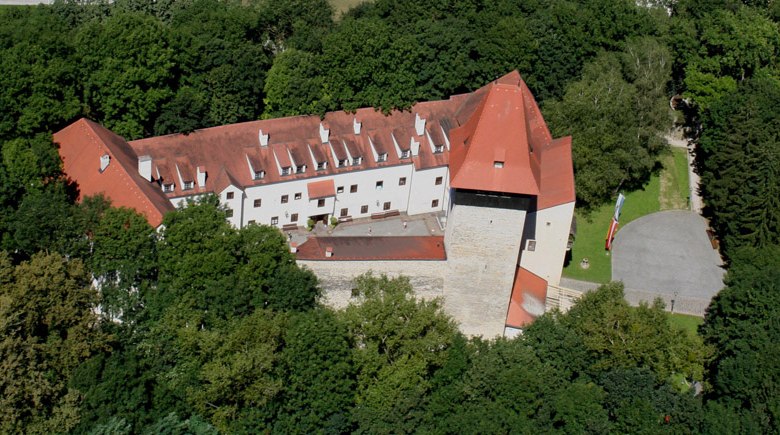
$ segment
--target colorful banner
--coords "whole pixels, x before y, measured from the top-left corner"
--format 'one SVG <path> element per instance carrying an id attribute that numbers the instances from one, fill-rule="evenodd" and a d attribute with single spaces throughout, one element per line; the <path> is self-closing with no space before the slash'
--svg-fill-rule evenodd
<path id="1" fill-rule="evenodd" d="M 620 192 L 616 202 L 614 214 L 612 218 L 605 242 L 605 248 L 607 251 L 611 251 L 612 242 L 619 224 L 619 219 L 622 209 L 622 207 L 625 201 L 625 196 Z"/>

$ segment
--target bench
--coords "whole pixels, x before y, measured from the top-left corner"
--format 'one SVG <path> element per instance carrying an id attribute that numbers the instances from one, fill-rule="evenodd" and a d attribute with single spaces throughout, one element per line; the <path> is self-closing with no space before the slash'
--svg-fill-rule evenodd
<path id="1" fill-rule="evenodd" d="M 295 231 L 298 229 L 298 225 L 293 223 L 294 224 L 287 224 L 282 226 L 282 230 L 286 232 L 289 231 Z"/>
<path id="2" fill-rule="evenodd" d="M 715 235 L 714 231 L 707 229 L 706 232 L 712 246 L 712 248 L 717 250 L 719 247 L 719 242 Z"/>
<path id="3" fill-rule="evenodd" d="M 400 216 L 400 211 L 398 210 L 389 210 L 391 211 L 379 212 L 371 214 L 371 219 L 381 219 L 391 217 Z"/>

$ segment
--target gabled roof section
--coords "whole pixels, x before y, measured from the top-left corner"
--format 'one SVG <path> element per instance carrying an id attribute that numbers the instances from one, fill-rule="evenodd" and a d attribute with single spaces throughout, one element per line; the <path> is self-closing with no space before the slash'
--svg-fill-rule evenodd
<path id="1" fill-rule="evenodd" d="M 146 180 L 137 171 L 138 157 L 124 139 L 96 123 L 83 118 L 53 135 L 54 142 L 59 144 L 59 152 L 62 159 L 65 173 L 79 184 L 80 197 L 102 194 L 111 200 L 114 206 L 132 208 L 144 215 L 153 228 L 159 226 L 165 213 L 174 209 L 157 184 Z M 99 171 L 100 156 L 108 155 L 110 162 L 103 172 Z"/>
<path id="2" fill-rule="evenodd" d="M 506 325 L 515 328 L 522 328 L 532 322 L 535 318 L 544 313 L 547 291 L 547 281 L 522 267 L 518 267 L 516 273 L 507 315 Z"/>
<path id="3" fill-rule="evenodd" d="M 439 236 L 431 236 L 381 237 L 312 237 L 298 247 L 296 256 L 300 260 L 340 261 L 419 260 L 446 260 L 443 237 Z M 328 248 L 332 253 L 332 257 L 327 255 Z"/>
<path id="4" fill-rule="evenodd" d="M 336 195 L 335 184 L 333 179 L 329 179 L 313 182 L 307 183 L 307 187 L 308 197 L 310 200 L 324 198 L 328 197 L 332 197 Z"/>

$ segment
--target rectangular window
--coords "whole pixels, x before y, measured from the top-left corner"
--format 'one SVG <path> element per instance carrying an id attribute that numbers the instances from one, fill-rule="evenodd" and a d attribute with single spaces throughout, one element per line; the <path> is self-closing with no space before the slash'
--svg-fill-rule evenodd
<path id="1" fill-rule="evenodd" d="M 402 158 L 409 158 L 410 156 L 410 150 L 402 150 L 401 157 Z"/>
<path id="2" fill-rule="evenodd" d="M 288 195 L 282 195 L 281 198 L 281 204 L 288 203 L 289 197 Z"/>
<path id="3" fill-rule="evenodd" d="M 225 212 L 227 218 L 229 218 L 233 217 L 233 210 L 231 209 L 226 209 Z"/>
<path id="4" fill-rule="evenodd" d="M 319 199 L 317 205 L 319 207 L 324 207 L 325 205 L 325 199 Z"/>
<path id="5" fill-rule="evenodd" d="M 377 181 L 376 184 L 376 190 L 382 190 L 383 188 L 383 181 Z"/>
<path id="6" fill-rule="evenodd" d="M 297 222 L 298 220 L 298 214 L 296 213 L 294 213 L 290 215 L 290 222 Z"/>
<path id="7" fill-rule="evenodd" d="M 344 191 L 344 186 L 338 186 L 336 192 L 339 193 L 343 193 Z"/>
<path id="8" fill-rule="evenodd" d="M 296 167 L 296 172 L 297 174 L 301 174 L 305 172 L 306 168 L 306 165 L 303 165 Z"/>
<path id="9" fill-rule="evenodd" d="M 431 207 L 433 208 L 437 208 L 439 204 L 439 200 L 437 198 L 436 200 L 432 200 Z"/>
<path id="10" fill-rule="evenodd" d="M 406 184 L 406 177 L 401 177 L 400 176 L 398 185 L 401 186 L 407 185 Z"/>
<path id="11" fill-rule="evenodd" d="M 317 168 L 315 169 L 319 170 L 317 171 L 326 169 L 327 165 L 327 161 L 322 161 L 324 162 L 318 162 L 317 164 Z"/>
<path id="12" fill-rule="evenodd" d="M 358 185 L 356 184 L 350 186 L 350 193 L 356 193 L 358 190 Z"/>
<path id="13" fill-rule="evenodd" d="M 339 167 L 343 167 L 347 165 L 347 160 L 345 159 L 339 159 L 338 162 L 337 166 Z"/>
<path id="14" fill-rule="evenodd" d="M 530 239 L 526 241 L 526 250 L 531 252 L 535 251 L 536 243 L 536 241 L 531 239 Z"/>
<path id="15" fill-rule="evenodd" d="M 365 214 L 368 213 L 368 205 L 365 205 L 361 206 L 361 214 Z"/>
<path id="16" fill-rule="evenodd" d="M 434 153 L 442 153 L 444 150 L 444 145 L 436 145 L 435 148 Z"/>
<path id="17" fill-rule="evenodd" d="M 174 185 L 171 183 L 167 184 L 163 184 L 163 191 L 167 193 L 173 192 L 174 188 Z"/>
<path id="18" fill-rule="evenodd" d="M 348 208 L 342 208 L 340 211 L 340 217 L 344 217 L 348 216 Z"/>
<path id="19" fill-rule="evenodd" d="M 443 181 L 443 177 L 440 176 L 435 179 L 435 185 L 441 185 Z"/>
<path id="20" fill-rule="evenodd" d="M 391 204 L 391 202 L 385 202 L 383 206 L 383 210 L 388 211 L 386 210 L 390 210 Z"/>
<path id="21" fill-rule="evenodd" d="M 275 216 L 271 218 L 271 225 L 277 225 L 278 223 L 278 216 Z"/>
<path id="22" fill-rule="evenodd" d="M 226 199 L 229 200 L 230 200 L 234 198 L 234 192 L 227 192 L 226 195 Z"/>
<path id="23" fill-rule="evenodd" d="M 360 165 L 362 162 L 362 157 L 354 157 L 353 160 L 352 165 L 355 166 Z"/>
<path id="24" fill-rule="evenodd" d="M 282 170 L 281 175 L 283 176 L 290 175 L 291 171 L 291 168 L 289 167 L 283 167 Z"/>
<path id="25" fill-rule="evenodd" d="M 494 161 L 494 168 L 503 168 L 504 166 L 504 162 L 502 161 Z"/>
<path id="26" fill-rule="evenodd" d="M 387 153 L 382 153 L 378 155 L 377 162 L 385 162 L 387 159 Z"/>
<path id="27" fill-rule="evenodd" d="M 263 179 L 265 175 L 265 171 L 264 171 L 260 170 L 262 171 L 255 171 L 254 174 L 254 178 L 255 180 L 259 180 Z"/>
<path id="28" fill-rule="evenodd" d="M 261 207 L 262 203 L 262 199 L 258 199 L 260 198 L 254 200 L 254 207 L 256 208 Z"/>
<path id="29" fill-rule="evenodd" d="M 296 200 L 300 200 L 302 197 L 302 193 L 298 192 L 300 193 L 295 193 L 294 198 Z"/>
<path id="30" fill-rule="evenodd" d="M 183 190 L 188 190 L 193 189 L 194 185 L 195 184 L 191 181 L 185 181 L 183 185 Z"/>

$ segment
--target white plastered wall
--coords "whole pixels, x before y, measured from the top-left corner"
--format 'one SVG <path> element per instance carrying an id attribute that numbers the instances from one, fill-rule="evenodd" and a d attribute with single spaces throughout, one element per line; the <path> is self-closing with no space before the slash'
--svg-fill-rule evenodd
<path id="1" fill-rule="evenodd" d="M 448 169 L 446 166 L 416 171 L 413 172 L 411 181 L 412 187 L 410 190 L 408 213 L 410 215 L 433 212 L 444 210 L 449 197 L 448 193 L 449 183 Z M 437 185 L 435 183 L 439 176 L 442 180 L 441 184 Z M 432 208 L 432 202 L 438 199 L 438 205 Z"/>
<path id="2" fill-rule="evenodd" d="M 574 207 L 574 202 L 564 204 L 537 211 L 536 213 L 529 214 L 527 225 L 535 222 L 535 227 L 524 230 L 524 237 L 520 259 L 520 266 L 546 280 L 549 285 L 559 285 L 572 219 Z M 535 251 L 526 250 L 529 237 L 536 241 Z"/>

